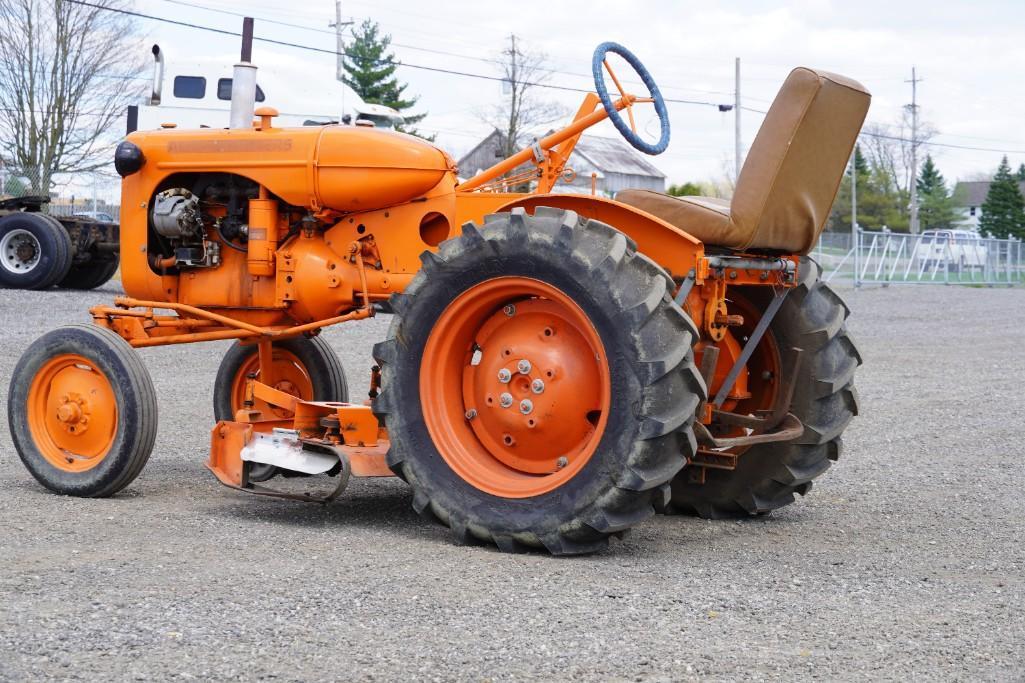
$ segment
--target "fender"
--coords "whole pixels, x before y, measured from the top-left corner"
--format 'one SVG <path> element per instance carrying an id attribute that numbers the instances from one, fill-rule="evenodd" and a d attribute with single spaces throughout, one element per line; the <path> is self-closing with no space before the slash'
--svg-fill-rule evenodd
<path id="1" fill-rule="evenodd" d="M 523 196 L 498 207 L 496 211 L 509 211 L 520 206 L 531 213 L 539 206 L 544 206 L 571 210 L 584 217 L 601 221 L 621 231 L 636 242 L 638 250 L 666 269 L 675 280 L 679 281 L 692 269 L 696 269 L 699 260 L 704 257 L 704 246 L 702 242 L 684 231 L 644 211 L 603 198 L 587 195 L 557 194 Z"/>

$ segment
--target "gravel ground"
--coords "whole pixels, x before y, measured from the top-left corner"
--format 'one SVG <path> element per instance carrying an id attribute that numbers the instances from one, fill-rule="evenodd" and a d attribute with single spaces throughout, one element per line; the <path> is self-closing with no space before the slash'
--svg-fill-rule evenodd
<path id="1" fill-rule="evenodd" d="M 421 521 L 410 508 L 411 495 L 398 480 L 355 481 L 339 502 L 327 507 L 248 497 L 221 487 L 203 467 L 212 423 L 211 382 L 226 344 L 144 351 L 160 399 L 161 421 L 156 449 L 143 475 L 118 497 L 106 500 L 69 499 L 49 494 L 32 480 L 14 453 L 4 420 L 0 439 L 0 679 L 229 679 L 650 680 L 819 678 L 832 679 L 1025 680 L 1025 471 L 1023 467 L 1025 290 L 932 287 L 844 292 L 854 311 L 850 322 L 866 362 L 858 377 L 862 412 L 846 434 L 846 454 L 805 499 L 767 517 L 735 523 L 656 517 L 598 556 L 560 560 L 538 554 L 508 556 L 488 548 L 454 546 L 443 528 Z M 112 289 L 86 294 L 0 291 L 0 405 L 16 359 L 31 340 L 56 325 L 87 320 L 86 307 L 111 299 Z M 371 345 L 385 334 L 386 317 L 326 333 L 348 368 L 354 395 L 365 393 Z"/>

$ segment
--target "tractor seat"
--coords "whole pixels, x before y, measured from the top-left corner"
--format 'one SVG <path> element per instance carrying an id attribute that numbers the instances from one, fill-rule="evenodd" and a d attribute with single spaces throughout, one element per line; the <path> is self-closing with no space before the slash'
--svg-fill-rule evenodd
<path id="1" fill-rule="evenodd" d="M 772 104 L 750 148 L 731 200 L 704 197 L 675 197 L 647 190 L 622 190 L 615 200 L 656 216 L 707 244 L 738 250 L 762 250 L 804 254 L 814 246 L 824 226 L 869 107 L 870 95 L 862 85 L 843 76 L 799 67 L 790 73 Z"/>

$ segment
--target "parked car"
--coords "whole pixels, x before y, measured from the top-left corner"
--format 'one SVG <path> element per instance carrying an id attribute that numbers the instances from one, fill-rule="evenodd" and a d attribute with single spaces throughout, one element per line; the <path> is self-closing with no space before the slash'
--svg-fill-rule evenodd
<path id="1" fill-rule="evenodd" d="M 74 214 L 75 216 L 89 218 L 100 222 L 111 223 L 117 223 L 118 221 L 109 213 L 101 211 L 81 211 Z"/>
<path id="2" fill-rule="evenodd" d="M 916 249 L 916 253 L 920 268 L 927 271 L 935 269 L 946 269 L 952 272 L 959 272 L 970 269 L 983 269 L 986 265 L 988 253 L 986 243 L 977 232 L 965 230 L 925 230 L 920 236 Z"/>

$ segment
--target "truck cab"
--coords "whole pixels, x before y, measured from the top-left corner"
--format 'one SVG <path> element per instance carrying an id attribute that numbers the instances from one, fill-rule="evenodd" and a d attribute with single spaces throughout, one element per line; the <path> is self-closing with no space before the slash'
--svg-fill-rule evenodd
<path id="1" fill-rule="evenodd" d="M 279 109 L 278 125 L 284 127 L 321 125 L 339 123 L 392 129 L 404 120 L 397 110 L 382 105 L 366 103 L 352 88 L 337 80 L 332 70 L 326 65 L 291 59 L 285 55 L 277 55 L 274 67 L 260 67 L 257 78 L 256 107 L 265 104 Z M 155 60 L 151 91 L 139 108 L 138 130 L 155 130 L 172 123 L 179 128 L 222 128 L 227 127 L 232 95 L 232 65 L 226 61 L 205 60 L 188 62 L 169 60 L 160 45 L 153 45 L 152 52 Z M 295 78 L 298 73 L 315 78 L 305 80 L 316 87 L 304 86 L 301 79 Z"/>

